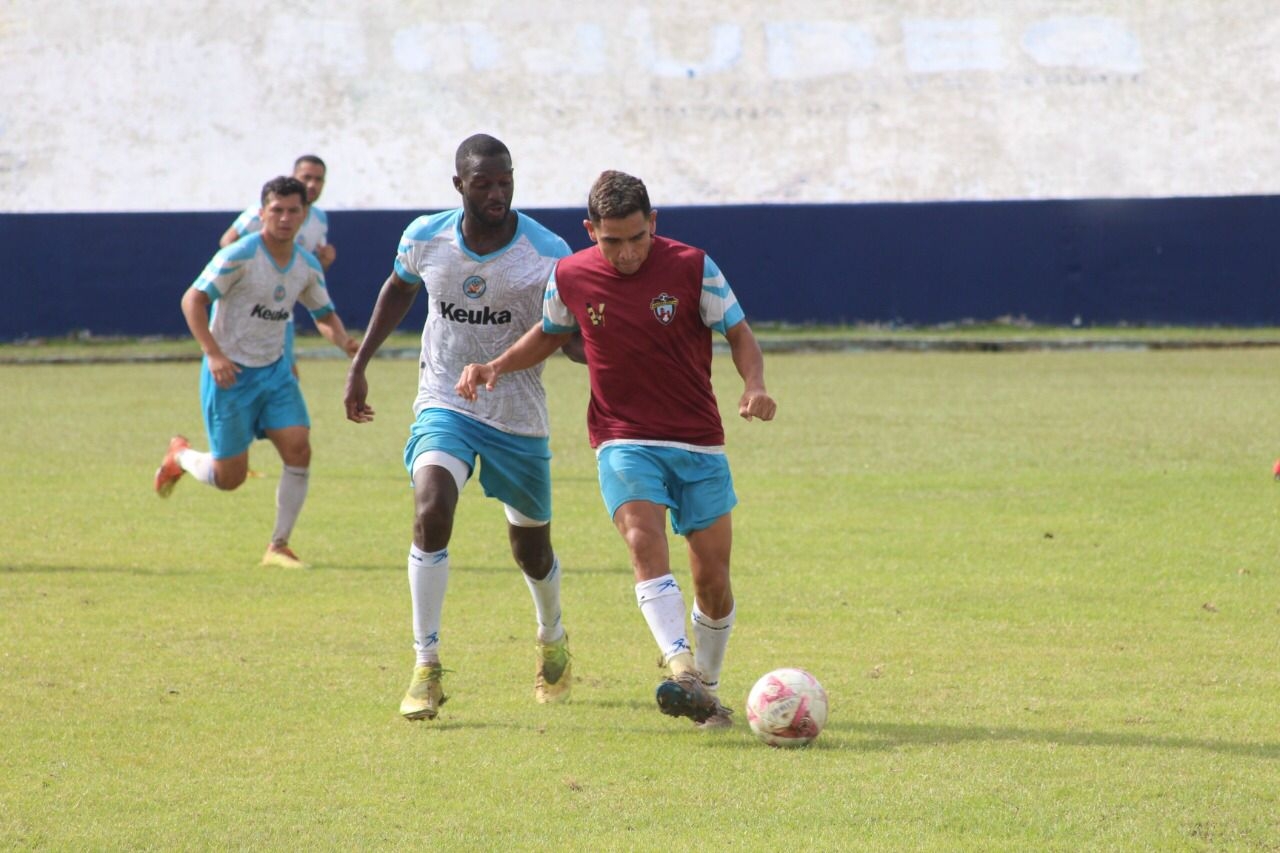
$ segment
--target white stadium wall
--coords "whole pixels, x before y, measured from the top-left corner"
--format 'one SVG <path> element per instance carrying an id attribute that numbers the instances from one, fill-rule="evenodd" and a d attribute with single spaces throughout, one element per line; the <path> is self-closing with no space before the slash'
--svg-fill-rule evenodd
<path id="1" fill-rule="evenodd" d="M 288 169 L 294 155 L 316 151 L 331 164 L 328 209 L 437 208 L 453 204 L 451 154 L 470 132 L 489 131 L 511 145 L 518 169 L 518 203 L 527 207 L 579 206 L 594 174 L 615 166 L 645 177 L 658 204 L 675 205 L 1243 195 L 1274 192 L 1280 179 L 1280 7 L 1272 0 L 901 2 L 879 0 L 583 3 L 576 0 L 305 2 L 113 0 L 9 0 L 0 7 L 0 212 L 232 210 L 244 206 L 267 177 Z"/>
<path id="2" fill-rule="evenodd" d="M 603 168 L 623 168 L 647 180 L 663 233 L 703 246 L 717 259 L 753 321 L 927 323 L 1012 316 L 1048 323 L 1280 324 L 1280 5 L 1273 0 L 1001 0 L 763 0 L 597 3 L 562 0 L 389 0 L 262 3 L 245 0 L 6 0 L 0 6 L 0 300 L 0 341 L 87 330 L 110 334 L 184 334 L 176 296 L 197 276 L 232 217 L 302 153 L 319 153 L 331 167 L 323 200 L 339 255 L 328 281 L 345 319 L 358 328 L 365 322 L 402 230 L 414 214 L 454 206 L 452 153 L 466 135 L 486 131 L 509 143 L 517 169 L 516 205 L 559 230 L 575 249 L 586 244 L 580 223 L 589 184 Z"/>

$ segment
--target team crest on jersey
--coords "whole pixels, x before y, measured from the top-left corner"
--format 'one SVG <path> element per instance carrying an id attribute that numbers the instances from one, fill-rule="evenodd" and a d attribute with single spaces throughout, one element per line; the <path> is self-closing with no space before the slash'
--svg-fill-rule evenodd
<path id="1" fill-rule="evenodd" d="M 650 306 L 656 318 L 664 325 L 669 325 L 672 321 L 680 299 L 671 296 L 665 292 L 663 292 L 653 299 Z"/>
<path id="2" fill-rule="evenodd" d="M 478 298 L 484 294 L 487 288 L 487 283 L 485 279 L 479 276 L 471 276 L 464 280 L 462 287 L 464 294 L 467 298 L 474 299 Z"/>
<path id="3" fill-rule="evenodd" d="M 589 303 L 585 306 L 589 319 L 593 326 L 603 326 L 605 321 L 605 303 L 601 302 L 596 308 Z"/>
<path id="4" fill-rule="evenodd" d="M 280 302 L 284 301 L 286 294 L 286 288 L 281 284 L 274 289 L 273 296 L 276 302 Z"/>

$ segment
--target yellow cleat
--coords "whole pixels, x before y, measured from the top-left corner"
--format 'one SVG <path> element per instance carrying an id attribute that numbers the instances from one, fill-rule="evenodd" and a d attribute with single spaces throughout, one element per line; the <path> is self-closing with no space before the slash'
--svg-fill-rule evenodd
<path id="1" fill-rule="evenodd" d="M 435 719 L 439 709 L 448 699 L 443 693 L 442 678 L 444 671 L 439 663 L 428 665 L 422 665 L 415 667 L 409 687 L 400 704 L 400 714 L 409 720 Z"/>
<path id="2" fill-rule="evenodd" d="M 286 546 L 270 545 L 262 560 L 260 565 L 291 569 L 305 569 L 310 567 Z"/>
<path id="3" fill-rule="evenodd" d="M 558 640 L 548 643 L 537 642 L 537 670 L 535 682 L 535 701 L 543 704 L 564 702 L 568 699 L 572 685 L 571 664 L 567 633 Z"/>

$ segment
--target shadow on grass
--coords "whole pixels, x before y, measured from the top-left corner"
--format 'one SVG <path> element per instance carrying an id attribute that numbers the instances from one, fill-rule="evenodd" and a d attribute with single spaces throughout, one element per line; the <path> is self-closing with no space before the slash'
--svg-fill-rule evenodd
<path id="1" fill-rule="evenodd" d="M 179 575 L 205 571 L 204 567 L 194 563 L 155 568 L 116 565 L 98 566 L 20 563 L 0 565 L 0 574 L 130 574 L 140 576 L 156 576 Z M 392 571 L 402 574 L 406 571 L 403 559 L 372 562 L 313 563 L 306 569 L 285 569 L 258 566 L 254 558 L 246 563 L 246 569 L 284 573 L 336 572 L 351 571 L 359 572 Z M 454 571 L 486 575 L 519 573 L 519 569 L 513 563 L 508 565 L 456 565 Z M 624 566 L 603 567 L 584 567 L 574 566 L 574 574 L 624 575 L 630 577 L 630 569 Z"/>
<path id="2" fill-rule="evenodd" d="M 62 574 L 67 573 L 90 574 L 129 574 L 141 576 L 157 576 L 187 574 L 193 571 L 193 567 L 176 566 L 157 569 L 133 566 L 106 566 L 58 565 L 19 563 L 0 566 L 0 574 Z"/>
<path id="3" fill-rule="evenodd" d="M 404 558 L 400 557 L 395 561 L 327 563 L 323 562 L 312 563 L 307 571 L 339 572 L 344 571 L 374 571 L 393 570 L 402 574 L 406 571 Z M 520 573 L 519 569 L 513 562 L 501 565 L 469 564 L 463 561 L 451 562 L 450 571 L 482 575 Z M 610 575 L 631 576 L 631 568 L 624 566 L 583 566 L 573 565 L 573 574 L 593 575 L 597 574 Z"/>
<path id="4" fill-rule="evenodd" d="M 888 750 L 911 745 L 943 745 L 970 742 L 1015 742 L 1051 744 L 1075 747 L 1088 747 L 1158 749 L 1192 749 L 1251 758 L 1280 759 L 1280 743 L 1272 742 L 1249 743 L 1186 737 L 1149 735 L 1138 733 L 973 726 L 959 726 L 918 723 L 833 722 L 828 725 L 827 731 L 863 737 L 839 748 L 861 751 Z M 819 740 L 814 746 L 831 746 L 830 741 Z"/>

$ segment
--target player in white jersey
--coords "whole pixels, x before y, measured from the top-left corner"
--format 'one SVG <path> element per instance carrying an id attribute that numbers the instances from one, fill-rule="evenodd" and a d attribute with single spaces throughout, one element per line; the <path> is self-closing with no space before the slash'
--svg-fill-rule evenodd
<path id="1" fill-rule="evenodd" d="M 459 494 L 476 468 L 484 494 L 504 503 L 512 552 L 532 594 L 537 622 L 535 700 L 550 703 L 566 699 L 572 682 L 567 639 L 561 620 L 560 569 L 550 538 L 551 503 L 548 424 L 540 367 L 515 375 L 505 393 L 471 403 L 458 396 L 453 386 L 464 364 L 501 353 L 541 316 L 545 285 L 557 259 L 571 253 L 564 240 L 512 207 L 513 171 L 509 150 L 499 140 L 480 134 L 465 139 L 456 152 L 454 185 L 462 198 L 461 208 L 415 219 L 404 232 L 391 274 L 381 288 L 363 343 L 352 361 L 344 399 L 348 418 L 357 423 L 371 422 L 375 411 L 367 403 L 366 367 L 379 347 L 403 319 L 421 289 L 430 301 L 422 338 L 419 390 L 413 405 L 415 419 L 404 455 L 414 489 L 415 523 L 408 562 L 416 656 L 414 672 L 399 711 L 408 719 L 434 719 L 445 699 L 441 682 L 440 623 L 449 570 L 449 546 Z"/>
<path id="2" fill-rule="evenodd" d="M 182 435 L 173 437 L 154 482 L 157 493 L 166 498 L 184 473 L 221 490 L 235 490 L 247 477 L 249 448 L 255 438 L 269 438 L 282 458 L 283 470 L 277 492 L 277 520 L 262 564 L 286 567 L 305 567 L 287 544 L 307 492 L 311 451 L 309 439 L 310 423 L 306 405 L 285 353 L 285 332 L 297 302 L 307 307 L 324 337 L 351 356 L 359 344 L 348 334 L 328 295 L 320 262 L 294 241 L 306 212 L 306 188 L 299 180 L 281 176 L 263 185 L 261 214 L 262 230 L 218 251 L 182 298 L 182 310 L 190 330 L 204 352 L 201 375 L 201 397 L 211 452 L 197 452 Z"/>
<path id="3" fill-rule="evenodd" d="M 328 241 L 328 215 L 316 205 L 323 191 L 328 169 L 323 160 L 314 154 L 305 154 L 294 162 L 293 176 L 303 183 L 307 190 L 307 204 L 306 215 L 296 239 L 299 244 L 317 257 L 326 273 L 336 258 L 336 250 Z M 220 246 L 227 247 L 243 237 L 261 231 L 262 221 L 257 207 L 249 207 L 241 213 L 220 239 Z M 294 325 L 291 321 L 286 330 L 286 354 L 292 366 L 292 371 L 296 377 L 298 373 L 294 359 Z"/>

